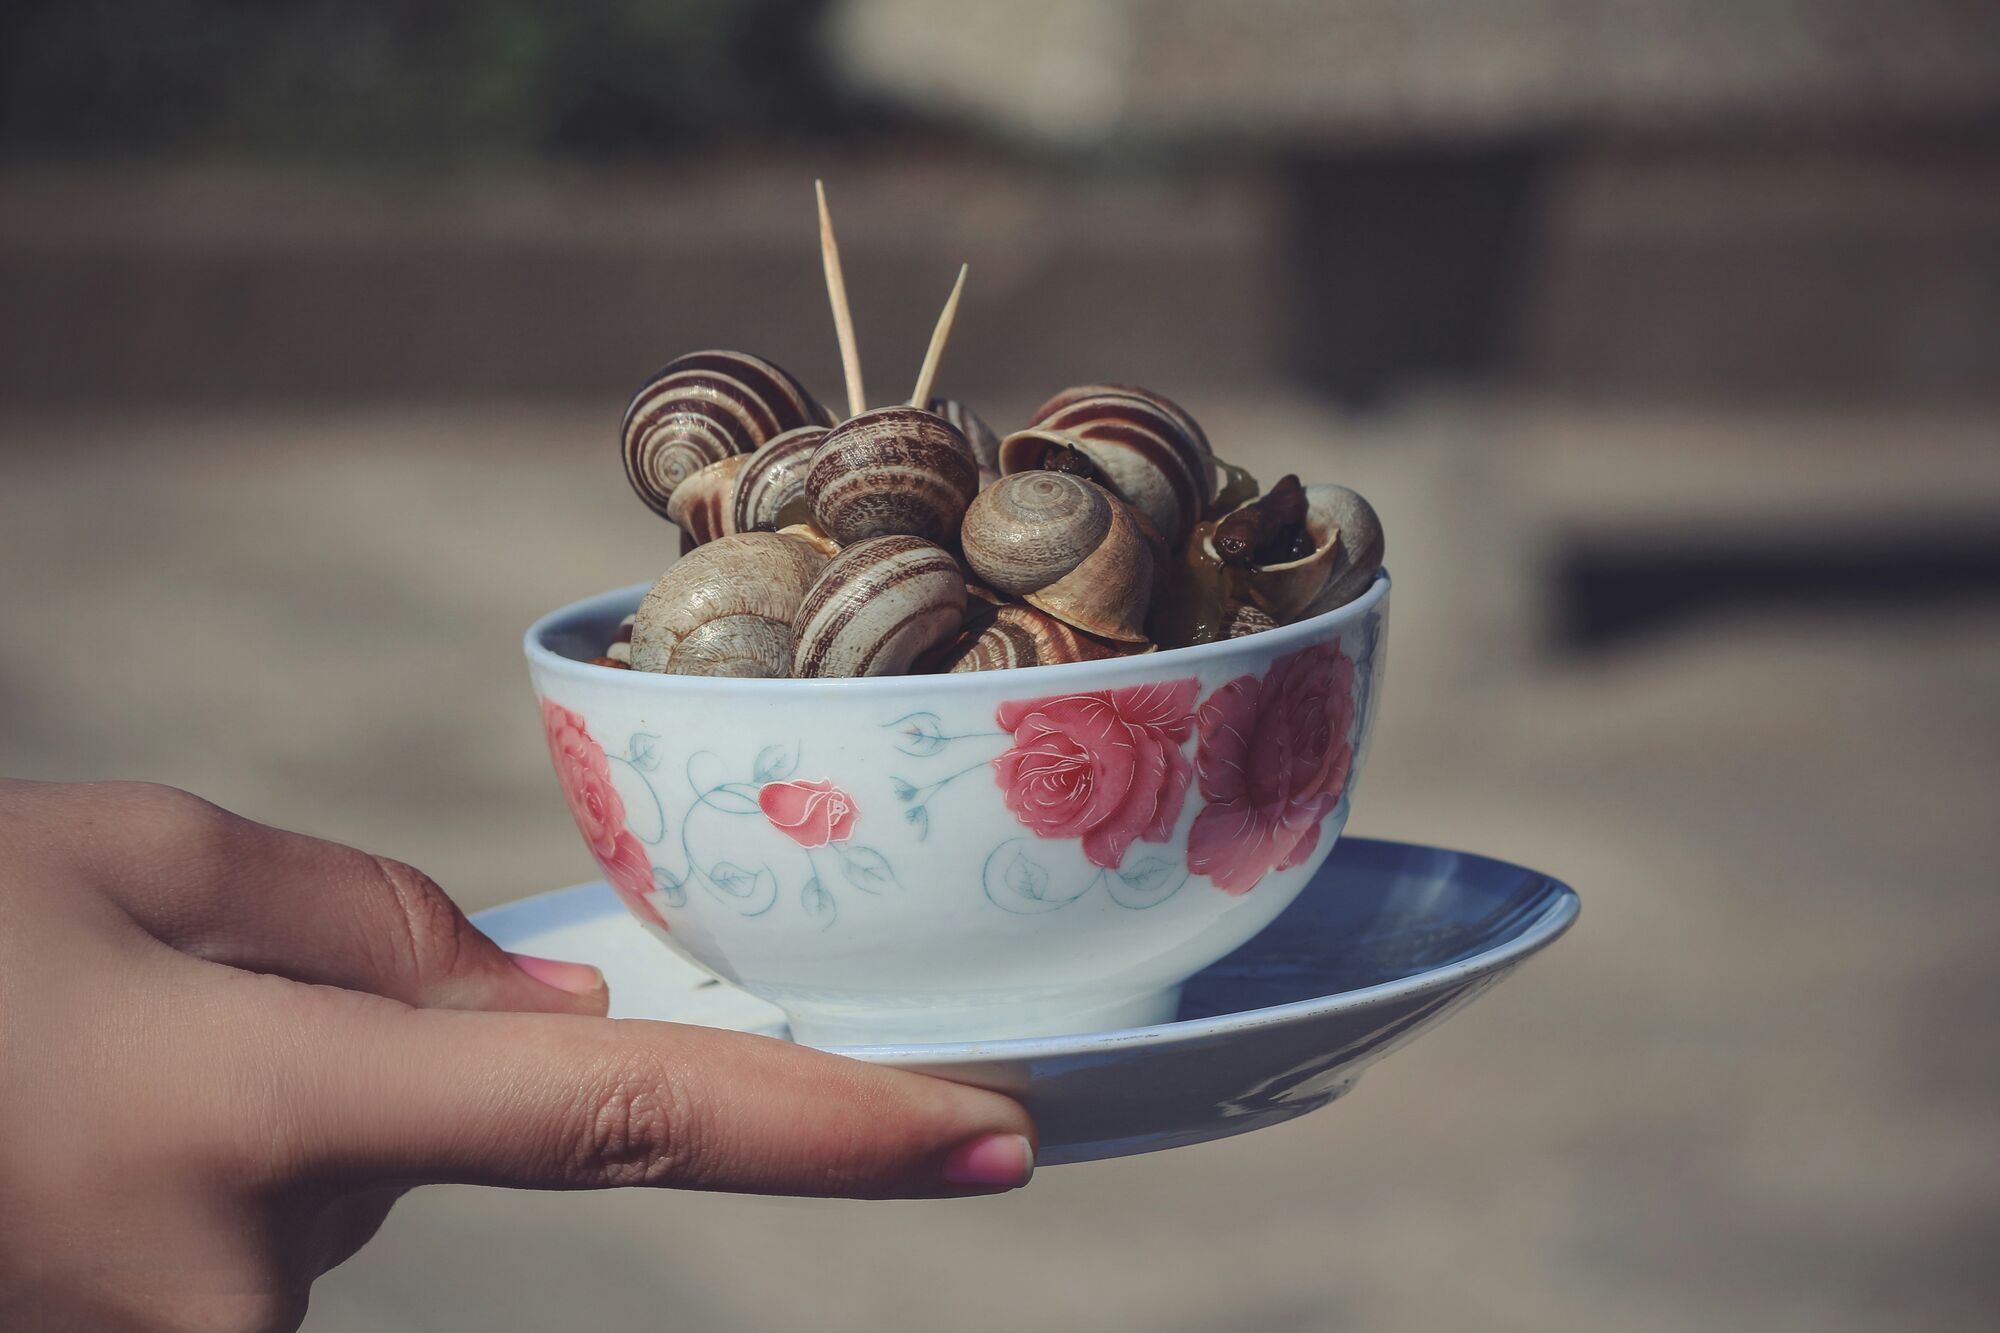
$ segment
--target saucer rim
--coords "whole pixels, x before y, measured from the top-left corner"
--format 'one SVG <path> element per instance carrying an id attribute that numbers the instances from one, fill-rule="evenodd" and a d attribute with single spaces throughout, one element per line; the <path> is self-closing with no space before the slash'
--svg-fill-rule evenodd
<path id="1" fill-rule="evenodd" d="M 1498 858 L 1433 845 L 1342 835 L 1334 849 L 1368 847 L 1399 858 L 1446 856 L 1536 878 L 1555 893 L 1545 908 L 1507 939 L 1465 958 L 1390 981 L 1266 1007 L 1131 1028 L 1061 1035 L 962 1042 L 832 1045 L 816 1049 L 874 1063 L 921 1063 L 930 1067 L 991 1061 L 1028 1061 L 1069 1056 L 1086 1049 L 1136 1050 L 1290 1025 L 1456 988 L 1483 975 L 1502 972 L 1547 947 L 1571 928 L 1581 913 L 1581 900 L 1574 888 L 1553 876 Z M 473 913 L 470 920 L 480 927 L 495 914 L 535 902 L 595 888 L 612 892 L 601 879 L 526 896 Z M 612 914 L 623 914 L 612 895 Z"/>

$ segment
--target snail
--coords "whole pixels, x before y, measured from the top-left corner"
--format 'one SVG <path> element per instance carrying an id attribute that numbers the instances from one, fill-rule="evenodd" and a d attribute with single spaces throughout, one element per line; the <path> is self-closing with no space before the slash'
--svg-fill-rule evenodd
<path id="1" fill-rule="evenodd" d="M 1279 627 L 1279 622 L 1262 610 L 1253 605 L 1239 604 L 1229 608 L 1221 627 L 1221 637 L 1225 639 L 1235 639 Z"/>
<path id="2" fill-rule="evenodd" d="M 893 406 L 861 413 L 831 429 L 815 451 L 806 480 L 806 493 L 816 525 L 844 547 L 875 536 L 910 535 L 946 546 L 953 541 L 969 503 L 978 491 L 978 472 L 972 449 L 958 429 L 942 417 L 919 407 Z"/>
<path id="3" fill-rule="evenodd" d="M 982 489 L 1000 476 L 998 458 L 1001 438 L 987 423 L 958 400 L 933 396 L 927 403 L 928 410 L 950 422 L 965 438 L 972 449 L 979 471 L 979 484 Z"/>
<path id="4" fill-rule="evenodd" d="M 805 479 L 814 452 L 827 433 L 827 428 L 815 425 L 789 431 L 771 440 L 752 453 L 736 477 L 732 495 L 732 519 L 735 531 L 776 530 L 785 525 L 779 519 L 789 506 L 804 499 Z"/>
<path id="5" fill-rule="evenodd" d="M 1129 652 L 1129 645 L 1112 645 L 1085 634 L 1052 615 L 1030 606 L 1012 603 L 995 604 L 969 601 L 965 625 L 955 639 L 919 663 L 920 669 L 947 674 L 1106 659 Z"/>
<path id="6" fill-rule="evenodd" d="M 741 530 L 735 518 L 734 496 L 739 476 L 745 471 L 754 454 L 734 454 L 703 466 L 676 487 L 668 504 L 666 516 L 680 527 L 686 541 L 698 546 Z"/>
<path id="7" fill-rule="evenodd" d="M 960 536 L 967 562 L 982 580 L 1000 593 L 1013 595 L 1085 632 L 1126 643 L 1143 643 L 1147 637 L 1144 626 L 1153 588 L 1153 552 L 1138 520 L 1126 505 L 1092 482 L 1061 472 L 1034 471 L 1010 475 L 978 495 L 966 513 Z"/>
<path id="8" fill-rule="evenodd" d="M 840 545 L 810 521 L 785 526 L 778 529 L 779 534 L 805 541 L 829 559 L 838 554 L 841 549 Z"/>
<path id="9" fill-rule="evenodd" d="M 627 476 L 635 491 L 656 512 L 666 517 L 675 487 L 709 463 L 734 454 L 746 453 L 787 432 L 810 424 L 832 425 L 832 417 L 793 376 L 770 362 L 752 355 L 726 351 L 705 351 L 686 354 L 668 363 L 640 389 L 627 409 L 621 430 L 622 452 Z"/>
<path id="10" fill-rule="evenodd" d="M 631 642 L 635 617 L 627 614 L 621 621 L 613 640 L 607 647 L 601 658 L 595 659 L 598 664 L 614 663 L 619 666 L 629 667 L 631 658 Z"/>
<path id="11" fill-rule="evenodd" d="M 685 675 L 783 677 L 789 674 L 793 654 L 792 623 L 806 594 L 827 564 L 826 557 L 808 543 L 779 533 L 735 533 L 700 546 L 670 566 L 643 599 L 634 618 L 630 663 L 636 670 Z"/>
<path id="12" fill-rule="evenodd" d="M 1347 487 L 1328 484 L 1301 487 L 1295 477 L 1286 476 L 1265 495 L 1241 505 L 1220 520 L 1205 539 L 1206 553 L 1236 570 L 1236 586 L 1250 602 L 1282 624 L 1303 619 L 1345 604 L 1367 590 L 1382 562 L 1384 542 L 1380 521 L 1366 499 Z"/>
<path id="13" fill-rule="evenodd" d="M 936 544 L 904 534 L 866 539 L 845 548 L 827 564 L 803 600 L 794 619 L 792 675 L 801 679 L 904 674 L 919 655 L 949 639 L 960 627 L 966 607 L 965 577 L 955 558 Z"/>
<path id="14" fill-rule="evenodd" d="M 1009 436 L 1000 444 L 999 461 L 1003 475 L 1051 467 L 1085 474 L 1146 515 L 1170 542 L 1180 544 L 1203 517 L 1216 489 L 1216 463 L 1204 434 L 1187 414 L 1169 400 L 1148 391 L 1110 386 L 1082 386 L 1062 391 L 1043 405 L 1029 428 Z"/>

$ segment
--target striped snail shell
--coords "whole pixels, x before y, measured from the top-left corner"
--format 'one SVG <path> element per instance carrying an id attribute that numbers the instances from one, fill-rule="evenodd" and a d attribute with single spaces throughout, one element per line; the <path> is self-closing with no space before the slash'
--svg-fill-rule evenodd
<path id="1" fill-rule="evenodd" d="M 849 677 L 903 674 L 921 654 L 954 636 L 961 625 L 966 607 L 965 578 L 956 560 L 943 548 L 915 536 L 893 535 L 864 540 L 847 547 L 826 566 L 805 597 L 795 617 L 792 675 L 799 678 Z"/>
<path id="2" fill-rule="evenodd" d="M 705 465 L 733 454 L 747 453 L 783 433 L 809 424 L 832 424 L 832 417 L 793 376 L 770 362 L 752 355 L 726 351 L 704 351 L 687 354 L 668 363 L 641 388 L 629 405 L 621 429 L 622 453 L 627 477 L 642 500 L 664 517 L 675 488 Z"/>
<path id="3" fill-rule="evenodd" d="M 1300 559 L 1243 568 L 1239 585 L 1254 605 L 1281 625 L 1317 615 L 1354 600 L 1372 583 L 1385 555 L 1381 522 L 1368 501 L 1350 488 L 1329 484 L 1304 486 L 1306 509 L 1303 525 L 1313 549 Z M 1245 511 L 1261 501 L 1252 499 L 1231 513 Z M 1215 555 L 1213 533 L 1207 540 L 1209 554 Z"/>
<path id="4" fill-rule="evenodd" d="M 923 669 L 945 673 L 972 672 L 1105 659 L 1130 651 L 1127 645 L 1114 645 L 1095 639 L 1047 613 L 1027 605 L 969 603 L 966 624 L 955 640 L 923 661 Z"/>
<path id="5" fill-rule="evenodd" d="M 978 490 L 977 466 L 971 448 L 955 425 L 924 409 L 896 405 L 863 413 L 831 429 L 813 455 L 805 490 L 817 525 L 844 547 L 869 538 L 890 535 L 913 535 L 941 545 L 953 542 L 968 505 Z"/>
<path id="6" fill-rule="evenodd" d="M 1191 417 L 1170 400 L 1144 390 L 1092 385 L 1064 390 L 1044 404 L 1029 428 L 1004 439 L 998 456 L 1002 475 L 1042 468 L 1051 449 L 1064 444 L 1081 451 L 1092 466 L 1097 480 L 1115 495 L 1146 514 L 1169 541 L 1178 546 L 1203 517 L 1217 486 L 1216 462 L 1206 438 Z"/>
<path id="7" fill-rule="evenodd" d="M 667 517 L 679 526 L 687 539 L 697 546 L 741 530 L 736 521 L 733 500 L 739 478 L 756 454 L 734 454 L 706 465 L 682 481 L 675 489 L 667 507 Z"/>
<path id="8" fill-rule="evenodd" d="M 826 427 L 814 425 L 791 430 L 767 442 L 750 455 L 736 478 L 733 494 L 732 519 L 735 531 L 778 530 L 779 516 L 793 501 L 802 501 L 805 493 L 805 478 L 814 452 L 827 433 Z"/>
<path id="9" fill-rule="evenodd" d="M 979 471 L 981 489 L 998 479 L 1000 437 L 985 421 L 959 400 L 934 396 L 927 404 L 928 410 L 944 418 L 960 431 L 972 448 Z"/>
<path id="10" fill-rule="evenodd" d="M 634 619 L 631 653 L 633 669 L 671 674 L 779 678 L 789 675 L 793 648 L 791 624 L 802 601 L 828 561 L 808 543 L 774 533 L 738 533 L 702 545 L 670 566 L 641 602 Z"/>
<path id="11" fill-rule="evenodd" d="M 978 495 L 967 512 L 961 534 L 966 560 L 976 574 L 995 590 L 1015 596 L 1085 632 L 1124 643 L 1142 643 L 1147 639 L 1144 623 L 1152 596 L 1154 559 L 1150 544 L 1129 507 L 1093 483 L 1062 472 L 1035 471 L 1010 475 Z"/>

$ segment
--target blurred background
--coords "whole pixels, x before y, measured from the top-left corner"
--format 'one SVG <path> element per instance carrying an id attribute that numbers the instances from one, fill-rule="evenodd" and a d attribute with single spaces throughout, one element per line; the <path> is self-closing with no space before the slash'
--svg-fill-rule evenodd
<path id="1" fill-rule="evenodd" d="M 1570 938 L 1326 1112 L 1269 1132 L 1162 1155 L 1052 1170 L 1019 1196 L 955 1205 L 863 1205 L 634 1194 L 570 1199 L 439 1188 L 406 1201 L 374 1246 L 319 1285 L 314 1333 L 482 1328 L 1269 1330 L 1990 1328 L 2000 1307 L 2000 982 L 2000 824 L 2000 7 L 1977 0 L 1109 0 L 568 0 L 13 1 L 0 23 L 0 771 L 37 778 L 146 777 L 186 786 L 247 814 L 411 859 L 473 909 L 593 875 L 548 772 L 516 642 L 527 621 L 564 600 L 658 575 L 676 543 L 626 489 L 613 443 L 627 395 L 661 361 L 703 345 L 754 349 L 838 397 L 809 185 L 828 181 L 870 384 L 885 398 L 909 377 L 959 261 L 973 269 L 941 383 L 1005 429 L 1060 385 L 1111 378 L 1167 391 L 1252 471 L 1351 483 L 1383 512 L 1397 587 L 1394 669 L 1352 832 L 1459 846 L 1524 862 L 1574 882 L 1588 909 Z"/>

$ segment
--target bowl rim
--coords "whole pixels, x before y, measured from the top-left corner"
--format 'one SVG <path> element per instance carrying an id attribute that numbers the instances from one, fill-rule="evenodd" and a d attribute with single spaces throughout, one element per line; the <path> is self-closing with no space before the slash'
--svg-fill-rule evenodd
<path id="1" fill-rule="evenodd" d="M 925 690 L 977 692 L 991 687 L 996 679 L 1067 680 L 1095 674 L 1123 674 L 1169 661 L 1189 669 L 1235 657 L 1249 648 L 1259 652 L 1281 652 L 1343 631 L 1374 613 L 1388 597 L 1391 579 L 1384 566 L 1366 591 L 1348 603 L 1304 620 L 1237 639 L 1093 661 L 1015 668 L 1003 671 L 798 680 L 675 675 L 602 667 L 559 654 L 545 642 L 558 626 L 588 614 L 600 614 L 643 597 L 652 583 L 629 585 L 568 603 L 537 618 L 522 637 L 524 654 L 538 673 L 605 684 L 615 674 L 622 689 L 669 693 L 694 689 L 727 693 L 798 698 L 808 695 L 884 695 L 911 689 L 913 681 Z"/>

